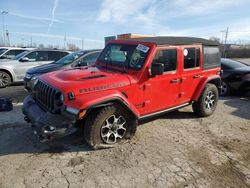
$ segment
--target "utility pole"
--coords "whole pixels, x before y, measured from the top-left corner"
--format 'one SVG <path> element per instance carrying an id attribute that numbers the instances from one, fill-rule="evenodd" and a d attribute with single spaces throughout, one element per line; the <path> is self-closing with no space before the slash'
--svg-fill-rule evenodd
<path id="1" fill-rule="evenodd" d="M 224 48 L 223 53 L 225 59 L 226 57 L 226 45 L 228 36 L 228 32 L 229 28 L 227 27 L 226 31 L 224 44 Z"/>
<path id="2" fill-rule="evenodd" d="M 66 48 L 66 34 L 64 37 L 64 51 Z"/>
<path id="3" fill-rule="evenodd" d="M 32 42 L 33 44 L 32 40 L 32 36 L 30 39 L 30 47 L 34 46 L 33 45 Z"/>
<path id="4" fill-rule="evenodd" d="M 7 46 L 10 46 L 9 31 L 7 29 L 6 31 L 7 42 Z"/>
<path id="5" fill-rule="evenodd" d="M 3 43 L 5 47 L 5 22 L 4 17 L 7 13 L 8 15 L 8 12 L 3 10 L 0 11 L 0 12 L 2 15 L 2 21 L 3 35 Z"/>

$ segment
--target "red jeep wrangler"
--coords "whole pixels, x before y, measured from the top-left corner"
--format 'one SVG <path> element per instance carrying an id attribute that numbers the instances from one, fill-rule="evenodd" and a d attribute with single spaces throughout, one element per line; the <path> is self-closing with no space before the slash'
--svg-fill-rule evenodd
<path id="1" fill-rule="evenodd" d="M 83 127 L 84 131 L 84 136 L 88 144 L 94 149 L 108 146 L 116 144 L 126 138 L 130 138 L 134 135 L 138 120 L 174 110 L 192 104 L 194 112 L 202 117 L 211 115 L 214 111 L 216 107 L 218 99 L 218 91 L 220 87 L 220 54 L 217 42 L 207 40 L 199 38 L 175 37 L 150 37 L 148 38 L 132 39 L 112 41 L 105 47 L 94 66 L 85 67 L 81 67 L 49 73 L 41 76 L 36 84 L 33 93 L 24 99 L 23 111 L 26 120 L 32 123 L 36 128 L 35 133 L 39 134 L 43 139 L 48 139 L 63 135 L 70 133 L 78 127 Z"/>

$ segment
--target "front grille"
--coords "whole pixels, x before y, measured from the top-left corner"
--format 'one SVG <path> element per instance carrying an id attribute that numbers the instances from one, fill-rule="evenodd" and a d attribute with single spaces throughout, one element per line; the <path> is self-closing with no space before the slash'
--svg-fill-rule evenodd
<path id="1" fill-rule="evenodd" d="M 59 91 L 56 90 L 56 89 L 49 85 L 39 80 L 35 87 L 36 93 L 36 100 L 39 105 L 44 109 L 46 110 L 53 111 L 55 108 L 54 100 L 56 95 Z"/>

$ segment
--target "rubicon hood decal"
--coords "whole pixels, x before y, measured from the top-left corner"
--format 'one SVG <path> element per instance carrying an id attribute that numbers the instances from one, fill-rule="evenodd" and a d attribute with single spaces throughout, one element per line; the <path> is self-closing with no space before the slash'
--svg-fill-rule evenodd
<path id="1" fill-rule="evenodd" d="M 125 83 L 123 82 L 121 83 L 117 83 L 106 85 L 98 86 L 91 88 L 84 88 L 79 90 L 80 93 L 86 93 L 90 92 L 103 90 L 115 88 L 122 87 L 128 84 Z"/>

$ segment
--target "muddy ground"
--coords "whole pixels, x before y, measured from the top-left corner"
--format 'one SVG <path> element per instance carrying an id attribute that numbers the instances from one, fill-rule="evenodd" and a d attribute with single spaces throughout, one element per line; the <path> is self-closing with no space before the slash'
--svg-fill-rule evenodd
<path id="1" fill-rule="evenodd" d="M 0 187 L 32 187 L 36 188 L 41 187 L 113 187 L 183 187 L 187 188 L 204 187 L 220 188 L 225 187 L 250 187 L 250 94 L 221 98 L 215 113 L 210 118 L 199 118 L 193 114 L 190 107 L 152 119 L 140 123 L 135 138 L 116 148 L 94 151 L 90 150 L 79 133 L 60 140 L 49 143 L 39 143 L 36 137 L 32 133 L 32 128 L 23 121 L 23 116 L 21 112 L 21 100 L 26 95 L 21 86 L 13 86 L 0 91 L 0 95 L 7 95 L 15 98 L 17 102 L 12 112 L 0 112 Z"/>

